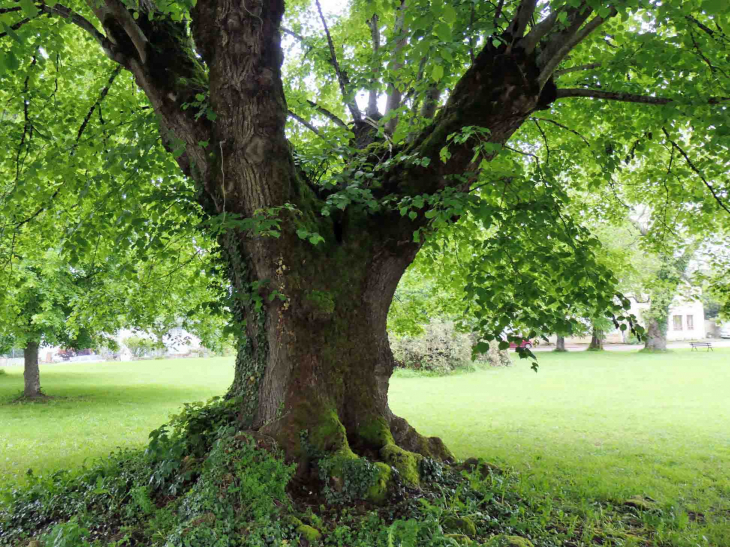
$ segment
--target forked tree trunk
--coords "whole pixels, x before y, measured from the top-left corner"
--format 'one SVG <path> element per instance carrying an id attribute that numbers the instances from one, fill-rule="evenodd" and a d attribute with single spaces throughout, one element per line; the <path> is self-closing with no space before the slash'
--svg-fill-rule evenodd
<path id="1" fill-rule="evenodd" d="M 603 350 L 603 332 L 600 330 L 594 327 L 592 331 L 592 335 L 591 340 L 589 347 L 590 350 L 594 350 L 596 351 Z"/>
<path id="2" fill-rule="evenodd" d="M 645 349 L 652 351 L 666 351 L 667 347 L 666 330 L 666 321 L 662 326 L 662 322 L 656 319 L 652 319 L 647 324 L 645 332 Z"/>
<path id="3" fill-rule="evenodd" d="M 32 398 L 41 396 L 41 391 L 39 369 L 38 359 L 39 349 L 39 341 L 28 342 L 24 350 L 24 396 L 28 398 Z"/>
<path id="4" fill-rule="evenodd" d="M 319 450 L 348 452 L 351 448 L 367 453 L 396 447 L 444 459 L 452 457 L 439 439 L 423 437 L 388 409 L 388 383 L 394 364 L 386 332 L 387 312 L 398 281 L 421 247 L 413 238 L 414 231 L 427 225 L 422 210 L 414 221 L 392 209 L 366 215 L 358 203 L 328 218 L 320 215 L 328 189 L 309 183 L 294 162 L 285 131 L 287 108 L 281 76 L 280 22 L 284 11 L 283 1 L 260 2 L 254 11 L 242 4 L 223 0 L 199 1 L 191 12 L 194 49 L 186 29 L 176 22 L 140 17 L 137 22 L 150 41 L 144 62 L 133 56 L 123 60 L 151 101 L 159 117 L 163 141 L 171 143 L 171 133 L 184 145 L 185 153 L 176 155 L 179 166 L 199 185 L 201 204 L 213 215 L 221 215 L 235 225 L 221 237 L 237 302 L 232 307 L 243 332 L 231 395 L 241 396 L 241 424 L 274 436 L 290 457 L 303 454 L 302 434 Z M 476 178 L 479 161 L 474 161 L 474 142 L 451 143 L 449 162 L 441 162 L 441 150 L 467 124 L 490 129 L 480 142 L 505 143 L 537 107 L 546 105 L 554 96 L 542 102 L 534 57 L 497 48 L 489 40 L 429 127 L 407 143 L 408 153 L 424 161 L 397 164 L 372 185 L 373 197 L 434 195 L 458 179 L 464 192 Z M 236 221 L 261 219 L 277 218 L 281 223 L 278 238 L 256 236 L 256 226 L 236 227 Z M 353 146 L 363 148 L 377 139 L 377 132 L 366 123 L 355 120 Z M 215 121 L 181 105 L 207 91 L 210 109 L 217 115 Z M 297 230 L 320 235 L 325 240 L 316 247 L 297 236 Z M 96 13 L 102 22 L 108 14 L 102 6 Z M 354 153 L 353 160 L 362 161 L 366 153 Z M 297 214 L 288 213 L 287 204 L 295 205 Z M 174 67 L 174 71 L 156 70 L 155 66 Z"/>
<path id="5" fill-rule="evenodd" d="M 556 343 L 556 347 L 555 351 L 559 352 L 563 352 L 567 351 L 565 347 L 565 338 L 562 336 L 558 335 L 557 338 Z"/>

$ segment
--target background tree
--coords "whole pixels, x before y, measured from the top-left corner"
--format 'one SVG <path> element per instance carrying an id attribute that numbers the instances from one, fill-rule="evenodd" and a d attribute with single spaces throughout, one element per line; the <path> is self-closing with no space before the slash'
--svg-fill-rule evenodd
<path id="1" fill-rule="evenodd" d="M 233 4 L 219 0 L 159 3 L 107 0 L 89 5 L 73 0 L 52 6 L 25 2 L 6 14 L 3 66 L 10 69 L 2 88 L 13 90 L 14 150 L 21 159 L 39 120 L 32 115 L 28 95 L 53 90 L 53 60 L 84 31 L 110 61 L 92 64 L 110 75 L 125 69 L 143 93 L 128 92 L 115 110 L 119 123 L 129 113 L 140 125 L 125 144 L 131 152 L 117 176 L 170 165 L 159 152 L 160 141 L 188 179 L 170 191 L 196 197 L 211 218 L 205 227 L 221 244 L 233 288 L 231 304 L 241 342 L 231 394 L 242 395 L 241 423 L 274 436 L 291 456 L 301 454 L 300 431 L 308 430 L 316 448 L 351 456 L 351 445 L 392 462 L 412 461 L 403 450 L 444 458 L 451 456 L 439 440 L 423 438 L 387 407 L 387 385 L 394 364 L 386 335 L 387 310 L 399 280 L 429 235 L 453 223 L 497 230 L 479 250 L 504 274 L 515 277 L 520 291 L 508 295 L 490 283 L 494 270 L 476 269 L 466 290 L 475 309 L 497 311 L 479 322 L 483 342 L 504 337 L 507 324 L 517 322 L 534 331 L 559 331 L 566 325 L 565 304 L 603 310 L 622 317 L 614 299 L 615 279 L 594 257 L 598 243 L 567 210 L 567 185 L 610 186 L 625 157 L 649 157 L 642 170 L 669 171 L 672 191 L 650 187 L 654 199 L 691 200 L 711 219 L 727 208 L 725 142 L 728 57 L 725 51 L 728 8 L 723 2 L 579 1 L 473 3 L 433 3 L 423 0 L 393 5 L 355 1 L 336 19 L 325 17 L 319 3 L 291 2 L 285 15 L 282 1 Z M 148 191 L 141 185 L 123 196 L 144 196 L 163 210 L 169 191 Z M 143 141 L 153 147 L 156 166 L 140 161 Z M 282 31 L 291 37 L 282 74 Z M 87 48 L 77 62 L 89 69 L 93 48 Z M 545 288 L 560 280 L 561 291 L 535 291 L 539 280 Z M 25 191 L 27 178 L 16 177 L 15 194 Z M 57 183 L 41 187 L 35 194 L 53 195 Z M 302 127 L 286 135 L 287 116 Z M 131 221 L 147 222 L 153 211 L 146 210 Z M 360 92 L 365 94 L 367 109 L 357 103 Z"/>

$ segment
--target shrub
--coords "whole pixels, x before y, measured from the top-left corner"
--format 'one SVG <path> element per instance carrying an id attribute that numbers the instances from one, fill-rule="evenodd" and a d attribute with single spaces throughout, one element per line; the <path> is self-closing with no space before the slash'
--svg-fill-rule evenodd
<path id="1" fill-rule="evenodd" d="M 158 348 L 158 344 L 152 340 L 147 338 L 136 336 L 131 336 L 124 339 L 123 343 L 130 351 L 135 359 L 139 359 L 150 354 Z"/>
<path id="2" fill-rule="evenodd" d="M 446 322 L 438 320 L 433 320 L 425 326 L 423 334 L 416 336 L 396 337 L 390 342 L 398 367 L 441 374 L 446 374 L 460 368 L 467 368 L 471 366 L 471 339 L 469 335 L 457 332 L 453 322 Z"/>

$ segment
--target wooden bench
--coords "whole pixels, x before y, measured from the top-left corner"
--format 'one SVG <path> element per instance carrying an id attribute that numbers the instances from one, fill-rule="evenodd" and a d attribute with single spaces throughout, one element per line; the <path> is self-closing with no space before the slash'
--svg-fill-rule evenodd
<path id="1" fill-rule="evenodd" d="M 709 342 L 690 342 L 690 347 L 691 345 L 692 350 L 696 350 L 700 347 L 707 347 L 707 351 L 714 351 L 712 348 L 712 344 Z"/>

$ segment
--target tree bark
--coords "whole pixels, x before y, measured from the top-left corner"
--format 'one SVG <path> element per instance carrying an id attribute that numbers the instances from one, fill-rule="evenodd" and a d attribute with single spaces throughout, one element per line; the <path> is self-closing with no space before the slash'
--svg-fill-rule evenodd
<path id="1" fill-rule="evenodd" d="M 652 319 L 647 324 L 645 332 L 645 349 L 652 351 L 666 351 L 667 347 L 666 330 L 666 321 L 663 327 L 660 321 L 656 319 Z"/>
<path id="2" fill-rule="evenodd" d="M 558 335 L 556 341 L 556 347 L 555 351 L 559 352 L 563 352 L 567 351 L 565 347 L 565 338 L 562 336 Z"/>
<path id="3" fill-rule="evenodd" d="M 603 350 L 603 332 L 600 330 L 594 327 L 592 331 L 592 336 L 590 344 L 588 349 L 596 351 Z"/>
<path id="4" fill-rule="evenodd" d="M 34 398 L 42 395 L 41 391 L 39 369 L 38 359 L 39 349 L 39 341 L 32 341 L 27 343 L 24 349 L 24 396 L 28 398 Z"/>

